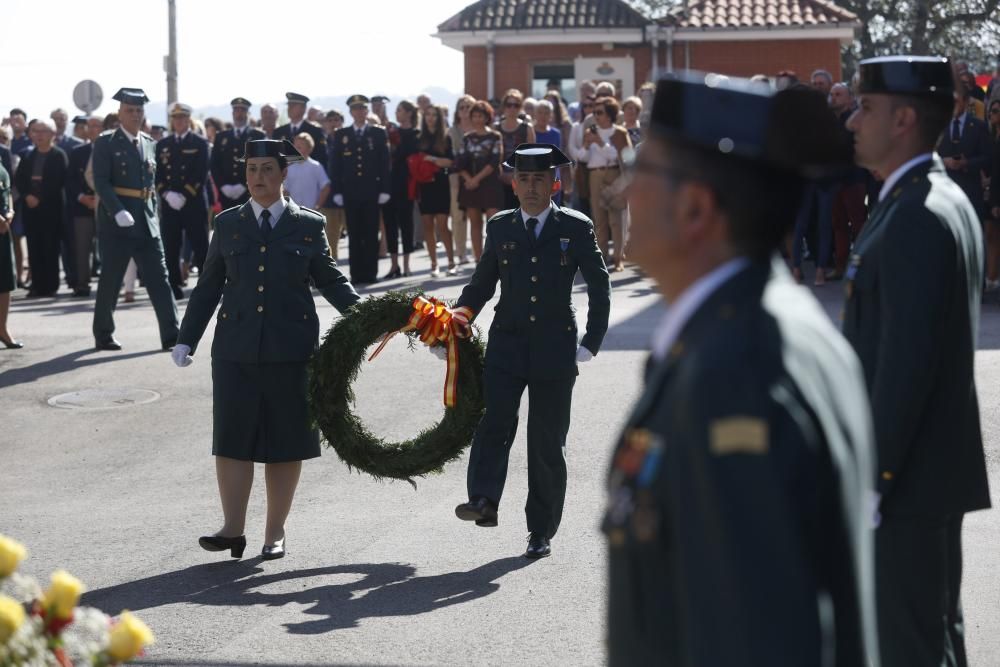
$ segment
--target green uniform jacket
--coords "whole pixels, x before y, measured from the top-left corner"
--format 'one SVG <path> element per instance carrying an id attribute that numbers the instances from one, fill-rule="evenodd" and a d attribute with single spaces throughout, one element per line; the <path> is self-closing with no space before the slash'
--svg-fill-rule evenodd
<path id="1" fill-rule="evenodd" d="M 154 191 L 156 170 L 156 142 L 147 134 L 140 132 L 138 138 L 143 152 L 142 157 L 121 129 L 105 131 L 95 140 L 92 155 L 92 171 L 95 191 L 100 201 L 96 214 L 97 228 L 104 233 L 110 232 L 121 237 L 139 238 L 148 235 L 158 239 L 159 234 L 157 199 L 155 195 L 145 199 L 118 195 L 114 192 L 114 187 Z M 136 224 L 129 227 L 119 227 L 113 218 L 121 210 L 129 210 Z"/>
<path id="2" fill-rule="evenodd" d="M 489 335 L 485 361 L 488 366 L 502 367 L 517 377 L 541 380 L 571 377 L 578 373 L 576 364 L 577 328 L 571 297 L 576 273 L 581 272 L 586 282 L 589 302 L 586 332 L 580 344 L 596 355 L 607 331 L 610 307 L 610 278 L 594 235 L 593 223 L 575 210 L 553 206 L 539 237 L 532 245 L 519 209 L 503 211 L 489 219 L 483 254 L 469 283 L 462 292 L 456 306 L 470 307 L 477 315 L 495 293 L 497 281 L 501 284 L 501 294 Z"/>
<path id="3" fill-rule="evenodd" d="M 244 205 L 228 209 L 215 218 L 214 232 L 203 271 L 189 300 L 178 338 L 178 343 L 188 345 L 194 352 L 221 298 L 212 353 L 213 358 L 245 363 L 306 362 L 318 345 L 319 323 L 310 286 L 310 280 L 327 300 L 343 313 L 361 299 L 329 254 L 324 217 L 289 200 L 286 209 L 265 243 L 249 201 Z"/>
<path id="4" fill-rule="evenodd" d="M 756 261 L 719 287 L 693 314 L 664 360 L 648 364 L 645 387 L 616 449 L 609 480 L 609 501 L 604 526 L 610 545 L 609 657 L 611 666 L 668 665 L 675 667 L 821 666 L 833 654 L 839 667 L 877 665 L 871 533 L 863 500 L 870 489 L 873 449 L 870 419 L 860 363 L 813 298 L 792 281 L 782 261 Z"/>
<path id="5" fill-rule="evenodd" d="M 881 513 L 888 515 L 946 515 L 989 507 L 990 503 L 974 375 L 983 273 L 983 239 L 976 211 L 962 190 L 946 174 L 939 157 L 912 168 L 876 208 L 857 241 L 848 269 L 843 330 L 862 362 L 871 399 L 878 453 L 878 490 L 882 495 Z"/>

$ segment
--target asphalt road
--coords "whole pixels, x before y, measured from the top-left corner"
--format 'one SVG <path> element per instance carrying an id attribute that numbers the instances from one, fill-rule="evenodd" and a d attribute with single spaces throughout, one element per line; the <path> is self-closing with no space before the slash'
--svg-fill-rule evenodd
<path id="1" fill-rule="evenodd" d="M 90 586 L 84 601 L 111 613 L 132 609 L 153 628 L 158 640 L 143 661 L 158 665 L 345 664 L 454 665 L 597 665 L 604 661 L 605 549 L 598 526 L 603 504 L 603 479 L 614 437 L 637 393 L 649 335 L 662 311 L 652 283 L 632 271 L 614 276 L 611 328 L 601 355 L 583 368 L 575 390 L 568 453 L 570 482 L 563 525 L 553 542 L 554 557 L 533 564 L 521 557 L 527 538 L 522 508 L 526 494 L 524 426 L 515 443 L 498 529 L 479 529 L 454 518 L 453 507 L 465 499 L 465 458 L 417 484 L 381 483 L 346 469 L 331 449 L 307 464 L 288 526 L 288 558 L 265 563 L 254 557 L 263 542 L 264 499 L 262 469 L 250 503 L 247 559 L 237 562 L 200 550 L 196 537 L 219 529 L 220 516 L 211 454 L 211 393 L 209 332 L 193 367 L 178 370 L 159 349 L 154 314 L 142 290 L 136 304 L 119 306 L 117 335 L 126 348 L 120 353 L 95 353 L 90 332 L 93 300 L 53 299 L 26 301 L 16 292 L 10 329 L 28 345 L 23 351 L 0 351 L 0 532 L 20 539 L 32 552 L 23 569 L 44 580 L 57 567 L 67 568 Z M 355 387 L 359 414 L 382 436 L 400 439 L 439 419 L 444 364 L 423 350 L 410 351 L 400 338 L 363 371 Z M 970 655 L 974 665 L 1000 665 L 1000 581 L 997 576 L 1000 512 L 979 512 L 966 518 L 964 599 Z M 985 307 L 977 372 L 994 495 L 1000 437 L 1000 306 Z M 142 389 L 157 392 L 156 401 L 101 410 L 51 407 L 52 396 L 90 389 Z M 443 298 L 456 298 L 471 269 L 454 278 L 429 281 L 426 255 L 415 255 L 415 277 L 378 285 L 380 289 L 418 287 Z M 834 284 L 815 290 L 833 317 L 839 309 L 841 288 Z M 323 302 L 318 309 L 324 327 L 334 320 L 337 311 Z M 579 284 L 575 297 L 580 314 L 585 312 L 586 296 Z"/>

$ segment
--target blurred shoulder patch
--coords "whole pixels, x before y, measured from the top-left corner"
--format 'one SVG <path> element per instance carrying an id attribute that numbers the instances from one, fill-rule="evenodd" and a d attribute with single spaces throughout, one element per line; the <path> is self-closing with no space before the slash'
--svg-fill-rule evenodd
<path id="1" fill-rule="evenodd" d="M 769 448 L 769 430 L 768 423 L 761 418 L 741 416 L 732 416 L 711 422 L 709 426 L 709 448 L 711 453 L 716 456 L 739 454 L 763 455 L 767 453 Z"/>

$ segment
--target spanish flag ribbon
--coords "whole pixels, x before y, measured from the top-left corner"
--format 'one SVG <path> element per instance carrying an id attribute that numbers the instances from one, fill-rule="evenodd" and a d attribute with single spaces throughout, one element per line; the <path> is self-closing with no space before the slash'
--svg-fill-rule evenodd
<path id="1" fill-rule="evenodd" d="M 387 333 L 367 361 L 372 361 L 379 355 L 391 338 L 397 334 L 415 331 L 422 342 L 430 347 L 439 344 L 445 345 L 447 349 L 447 367 L 444 391 L 444 405 L 450 408 L 456 405 L 459 365 L 458 340 L 467 338 L 472 334 L 468 324 L 475 315 L 469 308 L 463 307 L 452 310 L 444 303 L 434 298 L 427 299 L 417 296 L 412 303 L 413 310 L 406 324 L 401 329 Z"/>

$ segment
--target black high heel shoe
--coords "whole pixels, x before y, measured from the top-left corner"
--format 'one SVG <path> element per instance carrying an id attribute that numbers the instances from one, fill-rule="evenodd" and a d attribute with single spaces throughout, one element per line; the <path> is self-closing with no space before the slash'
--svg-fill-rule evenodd
<path id="1" fill-rule="evenodd" d="M 8 340 L 6 339 L 0 338 L 0 342 L 4 345 L 6 349 L 20 349 L 24 347 L 24 344 L 18 341 L 12 339 Z"/>
<path id="2" fill-rule="evenodd" d="M 217 535 L 203 536 L 199 538 L 199 544 L 203 549 L 213 552 L 219 552 L 229 549 L 232 558 L 242 558 L 246 545 L 246 540 L 245 536 L 241 536 L 234 538 L 229 538 Z"/>
<path id="3" fill-rule="evenodd" d="M 285 555 L 285 537 L 283 536 L 281 540 L 276 541 L 274 545 L 267 545 L 266 543 L 262 549 L 261 558 L 264 560 L 273 560 L 283 558 Z"/>
<path id="4" fill-rule="evenodd" d="M 401 277 L 403 275 L 401 269 L 397 267 L 385 275 L 381 280 L 388 280 Z"/>

